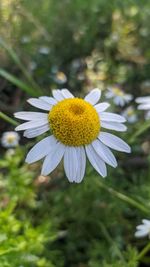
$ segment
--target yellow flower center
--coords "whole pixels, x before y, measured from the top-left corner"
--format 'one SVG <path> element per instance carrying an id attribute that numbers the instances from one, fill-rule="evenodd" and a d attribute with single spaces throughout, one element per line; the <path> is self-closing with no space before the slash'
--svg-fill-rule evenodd
<path id="1" fill-rule="evenodd" d="M 10 134 L 11 135 L 7 136 L 7 141 L 10 145 L 11 144 L 16 140 L 16 137 L 15 136 Z"/>
<path id="2" fill-rule="evenodd" d="M 114 93 L 118 96 L 124 96 L 124 92 L 122 91 L 118 88 L 113 88 Z"/>
<path id="3" fill-rule="evenodd" d="M 127 115 L 130 116 L 134 115 L 134 111 L 135 110 L 131 109 L 127 111 Z"/>
<path id="4" fill-rule="evenodd" d="M 100 129 L 100 120 L 98 114 L 93 106 L 89 103 L 82 99 L 76 98 L 72 98 L 74 99 L 66 99 L 61 101 L 53 107 L 48 116 L 51 130 L 52 130 L 53 134 L 56 138 L 57 139 L 64 144 L 70 146 L 79 146 L 89 144 L 98 136 Z"/>
<path id="5" fill-rule="evenodd" d="M 61 81 L 66 81 L 66 76 L 63 72 L 59 72 L 56 74 L 56 78 Z"/>

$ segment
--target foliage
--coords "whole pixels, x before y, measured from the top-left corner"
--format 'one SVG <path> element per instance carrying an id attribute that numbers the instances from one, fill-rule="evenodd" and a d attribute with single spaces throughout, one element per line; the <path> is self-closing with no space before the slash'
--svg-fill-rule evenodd
<path id="1" fill-rule="evenodd" d="M 26 153 L 36 140 L 27 140 L 22 137 L 19 148 L 5 151 L 1 146 L 0 167 L 0 267 L 116 267 L 148 267 L 150 260 L 149 252 L 145 249 L 148 243 L 148 238 L 137 240 L 134 236 L 135 228 L 144 217 L 149 219 L 150 201 L 150 142 L 149 138 L 150 120 L 145 121 L 145 113 L 138 111 L 133 99 L 137 96 L 149 94 L 150 90 L 149 72 L 150 66 L 149 34 L 150 6 L 150 1 L 114 0 L 110 1 L 98 0 L 79 0 L 75 1 L 67 0 L 60 1 L 48 0 L 43 1 L 15 0 L 8 1 L 2 0 L 0 4 L 0 73 L 1 81 L 0 118 L 3 119 L 0 125 L 1 132 L 12 130 L 17 123 L 13 118 L 12 114 L 18 110 L 29 110 L 29 106 L 25 104 L 26 99 L 44 94 L 49 96 L 52 88 L 68 87 L 74 93 L 79 96 L 95 87 L 100 87 L 103 91 L 103 99 L 108 86 L 116 86 L 133 95 L 132 104 L 138 119 L 133 125 L 127 122 L 128 132 L 119 135 L 132 146 L 132 154 L 128 156 L 116 152 L 119 162 L 119 167 L 115 169 L 109 168 L 108 176 L 104 181 L 88 164 L 84 181 L 80 184 L 70 184 L 64 175 L 62 165 L 48 177 L 40 176 L 41 161 L 30 166 L 24 163 Z M 115 105 L 111 98 L 112 110 L 121 114 L 125 109 Z M 62 80 L 63 75 L 67 80 Z"/>

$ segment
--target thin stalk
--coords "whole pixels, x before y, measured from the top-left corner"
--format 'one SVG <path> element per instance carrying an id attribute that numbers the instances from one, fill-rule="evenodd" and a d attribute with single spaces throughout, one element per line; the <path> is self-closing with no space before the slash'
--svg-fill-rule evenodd
<path id="1" fill-rule="evenodd" d="M 136 139 L 138 137 L 150 128 L 150 120 L 147 121 L 141 126 L 139 128 L 131 138 L 129 141 L 130 144 L 134 142 Z"/>
<path id="2" fill-rule="evenodd" d="M 129 204 L 134 207 L 135 207 L 145 213 L 149 214 L 149 208 L 148 208 L 141 203 L 124 194 L 117 191 L 111 187 L 106 186 L 106 185 L 98 180 L 97 181 L 97 185 L 104 189 L 106 191 L 110 193 L 112 193 L 110 194 Z"/>
<path id="3" fill-rule="evenodd" d="M 100 222 L 99 223 L 99 224 L 103 233 L 103 234 L 106 239 L 109 244 L 110 242 L 110 246 L 111 245 L 115 248 L 116 252 L 116 253 L 120 259 L 124 262 L 125 262 L 124 258 L 120 250 L 116 244 L 111 237 L 104 224 Z"/>
<path id="4" fill-rule="evenodd" d="M 9 55 L 18 66 L 19 67 L 23 74 L 26 79 L 34 89 L 36 89 L 37 94 L 41 95 L 41 90 L 39 86 L 37 84 L 33 79 L 31 75 L 26 71 L 26 69 L 22 63 L 20 59 L 16 53 L 12 48 L 13 47 L 8 46 L 8 45 L 5 41 L 1 39 L 0 41 L 0 45 L 7 51 Z"/>
<path id="5" fill-rule="evenodd" d="M 40 34 L 44 36 L 43 37 L 48 41 L 51 41 L 51 38 L 49 33 L 45 28 L 40 22 L 40 21 L 36 19 L 38 18 L 35 18 L 33 14 L 24 8 L 23 9 L 23 5 L 22 7 L 21 5 L 19 10 L 17 9 L 14 11 L 16 12 L 22 16 L 24 16 L 29 22 L 33 23 L 33 24 Z"/>
<path id="6" fill-rule="evenodd" d="M 18 124 L 16 120 L 15 122 L 15 120 L 11 118 L 7 115 L 2 112 L 0 112 L 0 118 L 1 118 L 7 122 L 15 126 L 19 125 Z"/>
<path id="7" fill-rule="evenodd" d="M 148 254 L 147 253 L 150 249 L 150 243 L 148 243 L 142 250 L 139 254 L 137 259 L 140 260 L 146 255 L 144 254 Z"/>

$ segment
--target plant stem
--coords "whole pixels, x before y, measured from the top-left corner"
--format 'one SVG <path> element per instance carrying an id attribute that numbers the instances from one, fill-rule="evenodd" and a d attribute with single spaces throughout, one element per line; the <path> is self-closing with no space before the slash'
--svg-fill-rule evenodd
<path id="1" fill-rule="evenodd" d="M 142 250 L 139 254 L 138 256 L 138 260 L 141 260 L 146 253 L 150 250 L 150 243 L 148 243 Z"/>
<path id="2" fill-rule="evenodd" d="M 136 139 L 138 137 L 150 128 L 150 120 L 147 121 L 140 127 L 139 128 L 131 138 L 129 141 L 130 144 L 132 144 Z"/>
<path id="3" fill-rule="evenodd" d="M 103 234 L 105 237 L 108 243 L 110 243 L 110 245 L 111 245 L 115 248 L 116 252 L 116 253 L 120 259 L 124 262 L 125 262 L 124 258 L 120 250 L 116 244 L 111 237 L 108 231 L 107 230 L 107 229 L 103 223 L 101 222 L 99 222 L 99 224 L 103 233 Z"/>
<path id="4" fill-rule="evenodd" d="M 0 112 L 0 118 L 1 118 L 11 124 L 15 126 L 19 125 L 18 124 L 15 120 L 11 118 L 2 112 Z"/>
<path id="5" fill-rule="evenodd" d="M 104 183 L 99 181 L 98 179 L 97 181 L 97 185 L 104 189 L 108 192 L 112 194 L 114 196 L 135 207 L 145 213 L 149 214 L 149 209 L 141 203 L 133 199 L 132 198 L 125 195 L 124 194 L 117 191 L 111 187 L 109 187 L 105 185 L 104 184 Z"/>

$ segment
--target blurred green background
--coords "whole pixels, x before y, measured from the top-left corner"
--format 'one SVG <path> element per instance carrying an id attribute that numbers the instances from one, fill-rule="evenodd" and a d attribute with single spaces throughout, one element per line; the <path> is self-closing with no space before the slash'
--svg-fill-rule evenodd
<path id="1" fill-rule="evenodd" d="M 0 267 L 150 267 L 150 252 L 141 253 L 149 243 L 148 238 L 140 239 L 134 238 L 135 228 L 143 218 L 150 218 L 150 140 L 149 132 L 150 121 L 145 119 L 144 112 L 138 112 L 134 100 L 137 96 L 150 95 L 150 1 L 146 0 L 113 0 L 109 1 L 103 0 L 64 0 L 60 1 L 48 0 L 0 0 L 0 116 L 1 120 L 0 127 L 1 134 L 6 131 L 13 130 L 16 123 L 13 119 L 13 113 L 20 110 L 30 110 L 25 100 L 31 96 L 50 95 L 53 88 L 67 88 L 76 95 L 81 96 L 96 87 L 103 89 L 103 98 L 108 87 L 114 87 L 121 88 L 125 94 L 133 94 L 133 101 L 123 108 L 115 105 L 112 100 L 112 110 L 121 113 L 130 105 L 135 109 L 135 113 L 138 119 L 133 124 L 127 123 L 128 131 L 120 136 L 132 146 L 132 155 L 118 153 L 119 167 L 115 169 L 109 168 L 108 176 L 104 181 L 88 164 L 85 178 L 81 184 L 70 184 L 64 175 L 62 165 L 48 177 L 40 176 L 41 162 L 30 165 L 24 164 L 25 155 L 36 140 L 27 140 L 21 136 L 20 145 L 11 151 L 1 146 L 0 165 Z"/>

